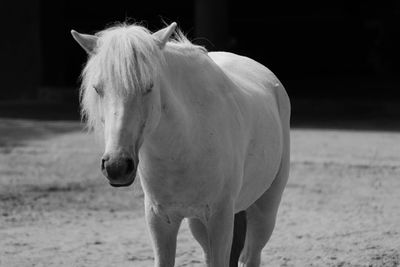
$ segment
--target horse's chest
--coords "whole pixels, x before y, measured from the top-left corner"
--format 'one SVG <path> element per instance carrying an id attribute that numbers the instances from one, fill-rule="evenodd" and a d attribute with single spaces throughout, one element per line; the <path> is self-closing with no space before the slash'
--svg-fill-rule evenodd
<path id="1" fill-rule="evenodd" d="M 222 182 L 219 173 L 221 172 L 220 167 L 216 161 L 210 160 L 213 157 L 205 157 L 205 159 L 193 160 L 183 160 L 167 159 L 166 157 L 161 160 L 148 162 L 141 172 L 142 181 L 144 190 L 151 194 L 160 202 L 178 202 L 182 201 L 192 203 L 198 203 L 212 195 Z"/>
<path id="2" fill-rule="evenodd" d="M 183 171 L 186 174 L 179 175 L 171 175 L 160 176 L 156 178 L 149 178 L 143 181 L 145 191 L 154 198 L 156 202 L 161 203 L 195 203 L 193 204 L 203 203 L 211 198 L 209 197 L 215 194 L 214 190 L 218 185 L 218 178 L 197 174 L 187 175 L 185 171 Z"/>
<path id="3" fill-rule="evenodd" d="M 208 222 L 211 212 L 210 205 L 205 203 L 192 204 L 179 202 L 162 203 L 158 203 L 150 199 L 147 204 L 152 212 L 159 217 L 160 217 L 169 223 L 176 217 L 185 218 L 195 218 L 199 219 L 204 222 Z"/>

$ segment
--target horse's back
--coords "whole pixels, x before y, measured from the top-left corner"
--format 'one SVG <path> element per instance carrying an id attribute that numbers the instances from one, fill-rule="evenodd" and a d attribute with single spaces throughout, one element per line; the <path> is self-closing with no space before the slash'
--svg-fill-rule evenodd
<path id="1" fill-rule="evenodd" d="M 224 52 L 210 52 L 209 55 L 211 58 L 237 86 L 236 89 L 243 92 L 253 101 L 259 101 L 257 100 L 267 101 L 267 105 L 272 108 L 272 112 L 290 113 L 290 103 L 286 91 L 276 76 L 268 68 L 254 60 L 247 57 L 237 55 L 232 53 Z M 276 105 L 276 110 L 274 110 L 274 105 Z"/>
<path id="2" fill-rule="evenodd" d="M 238 103 L 247 106 L 248 115 L 247 120 L 254 122 L 248 125 L 251 129 L 244 157 L 243 181 L 236 205 L 238 210 L 246 209 L 250 205 L 271 185 L 278 171 L 281 164 L 283 152 L 286 146 L 284 137 L 285 133 L 289 131 L 289 123 L 290 105 L 288 97 L 285 90 L 280 82 L 272 72 L 261 64 L 249 58 L 225 52 L 213 52 L 208 54 L 213 60 L 224 72 L 236 86 L 231 90 L 239 90 Z"/>
<path id="3" fill-rule="evenodd" d="M 210 52 L 209 55 L 218 66 L 240 87 L 245 90 L 255 93 L 260 88 L 271 91 L 271 92 L 276 90 L 275 88 L 279 87 L 280 83 L 276 76 L 266 67 L 258 62 L 247 57 L 237 55 L 232 53 L 224 52 Z"/>

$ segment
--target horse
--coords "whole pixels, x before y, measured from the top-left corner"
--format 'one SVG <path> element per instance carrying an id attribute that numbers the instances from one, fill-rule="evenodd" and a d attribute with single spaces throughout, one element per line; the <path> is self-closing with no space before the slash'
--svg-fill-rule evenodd
<path id="1" fill-rule="evenodd" d="M 154 266 L 174 266 L 178 231 L 183 219 L 187 219 L 192 234 L 203 250 L 206 265 L 210 267 L 238 266 L 259 266 L 262 250 L 272 234 L 281 197 L 289 176 L 290 146 L 290 100 L 282 84 L 270 70 L 250 58 L 227 52 L 208 52 L 204 47 L 193 44 L 173 23 L 154 33 L 139 24 L 120 23 L 92 35 L 71 31 L 73 37 L 88 54 L 88 59 L 82 73 L 80 96 L 82 115 L 90 129 L 97 133 L 104 139 L 105 149 L 101 161 L 101 170 L 112 187 L 130 186 L 137 176 L 144 191 L 145 218 L 154 254 Z"/>

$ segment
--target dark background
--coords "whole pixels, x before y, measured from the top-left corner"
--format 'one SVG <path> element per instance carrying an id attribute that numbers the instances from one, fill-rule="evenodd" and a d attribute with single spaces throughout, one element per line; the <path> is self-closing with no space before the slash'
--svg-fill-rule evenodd
<path id="1" fill-rule="evenodd" d="M 116 22 L 128 21 L 140 23 L 153 31 L 165 26 L 164 22 L 176 21 L 181 29 L 195 43 L 206 46 L 210 51 L 224 50 L 248 56 L 262 63 L 272 70 L 284 84 L 292 100 L 293 112 L 293 123 L 298 125 L 311 124 L 322 126 L 333 123 L 356 127 L 360 123 L 369 127 L 379 126 L 394 127 L 398 125 L 400 97 L 399 67 L 400 53 L 400 1 L 230 1 L 224 0 L 150 1 L 116 0 L 110 1 L 39 0 L 35 1 L 9 1 L 1 3 L 0 9 L 3 37 L 0 43 L 1 66 L 0 117 L 25 117 L 59 119 L 79 119 L 78 95 L 79 75 L 86 58 L 84 51 L 75 43 L 70 34 L 71 29 L 86 33 L 94 33 Z"/>

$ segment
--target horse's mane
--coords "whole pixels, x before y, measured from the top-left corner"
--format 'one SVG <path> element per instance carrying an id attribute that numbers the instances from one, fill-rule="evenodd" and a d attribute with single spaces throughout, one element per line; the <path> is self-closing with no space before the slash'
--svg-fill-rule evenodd
<path id="1" fill-rule="evenodd" d="M 146 90 L 154 76 L 165 62 L 164 56 L 151 32 L 147 29 L 139 25 L 123 23 L 111 27 L 97 33 L 98 40 L 97 45 L 92 55 L 90 55 L 82 73 L 82 84 L 80 92 L 82 112 L 82 117 L 86 120 L 88 128 L 96 130 L 100 127 L 101 109 L 101 100 L 95 91 L 93 87 L 103 87 L 98 89 L 114 90 L 116 94 L 125 95 L 140 93 L 141 90 Z M 192 44 L 178 28 L 175 34 L 167 44 L 165 49 L 171 50 L 181 53 L 206 53 L 205 48 Z"/>

